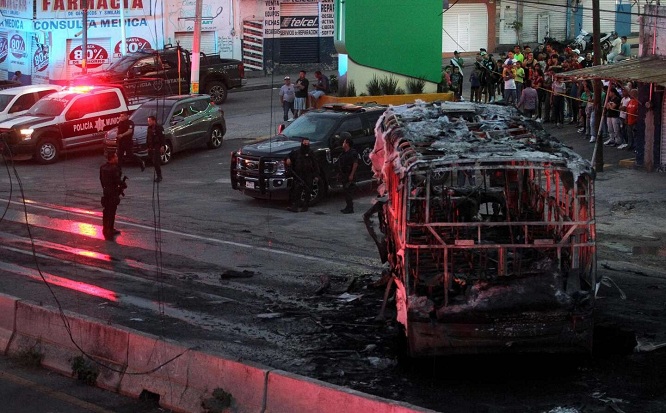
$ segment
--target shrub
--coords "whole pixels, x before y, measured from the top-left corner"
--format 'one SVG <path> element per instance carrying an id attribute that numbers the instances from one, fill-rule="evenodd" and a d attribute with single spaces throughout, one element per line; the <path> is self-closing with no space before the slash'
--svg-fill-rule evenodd
<path id="1" fill-rule="evenodd" d="M 368 93 L 368 95 L 372 96 L 376 96 L 381 94 L 382 90 L 381 87 L 380 82 L 376 75 L 373 75 L 373 78 L 368 82 L 366 86 Z"/>
<path id="2" fill-rule="evenodd" d="M 356 93 L 355 85 L 353 81 L 349 81 L 347 87 L 346 96 L 349 97 L 356 97 L 357 94 Z"/>
<path id="3" fill-rule="evenodd" d="M 395 95 L 398 88 L 398 80 L 391 75 L 381 78 L 380 83 L 381 94 L 386 95 Z"/>
<path id="4" fill-rule="evenodd" d="M 90 361 L 86 359 L 82 356 L 76 356 L 72 361 L 71 365 L 73 374 L 76 376 L 77 380 L 89 385 L 95 385 L 99 372 L 97 366 Z"/>
<path id="5" fill-rule="evenodd" d="M 424 78 L 411 78 L 407 79 L 406 84 L 407 93 L 412 94 L 422 94 L 426 83 Z"/>

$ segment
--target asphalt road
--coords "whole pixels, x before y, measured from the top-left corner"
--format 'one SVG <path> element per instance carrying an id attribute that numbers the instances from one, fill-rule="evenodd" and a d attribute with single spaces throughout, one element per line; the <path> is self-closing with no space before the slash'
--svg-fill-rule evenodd
<path id="1" fill-rule="evenodd" d="M 0 292 L 54 306 L 57 299 L 65 309 L 244 360 L 250 360 L 441 411 L 514 412 L 542 412 L 562 407 L 587 405 L 586 413 L 606 411 L 609 398 L 625 398 L 633 403 L 645 399 L 639 411 L 663 411 L 664 396 L 656 370 L 666 361 L 649 353 L 630 359 L 616 352 L 582 372 L 557 374 L 541 370 L 521 373 L 516 365 L 499 367 L 487 359 L 456 362 L 453 367 L 432 364 L 419 371 L 402 372 L 395 368 L 395 353 L 391 342 L 396 324 L 373 321 L 381 304 L 382 291 L 368 288 L 382 271 L 374 245 L 365 231 L 360 213 L 372 204 L 372 188 L 363 188 L 356 201 L 357 214 L 342 215 L 343 197 L 338 193 L 303 214 L 287 213 L 285 203 L 253 200 L 231 189 L 229 178 L 229 154 L 247 141 L 271 134 L 282 117 L 276 91 L 260 90 L 230 94 L 224 108 L 229 133 L 218 150 L 201 149 L 175 154 L 171 164 L 163 167 L 164 182 L 154 185 L 151 167 L 142 173 L 137 166 L 126 169 L 130 184 L 118 209 L 117 226 L 122 232 L 115 243 L 105 242 L 101 234 L 101 213 L 98 168 L 103 161 L 100 150 L 69 154 L 54 165 L 42 166 L 29 161 L 11 162 L 0 180 Z M 642 191 L 630 182 L 612 181 L 623 172 L 612 169 L 599 177 L 598 190 L 610 195 L 597 198 L 601 237 L 600 256 L 609 267 L 600 269 L 631 288 L 631 306 L 621 300 L 615 289 L 603 289 L 604 321 L 615 328 L 625 321 L 630 334 L 641 331 L 657 343 L 663 336 L 651 312 L 659 312 L 658 293 L 666 284 L 660 277 L 616 278 L 618 263 L 660 264 L 658 255 L 640 258 L 626 253 L 626 247 L 643 242 L 659 250 L 660 238 L 641 241 L 631 228 L 647 230 L 652 222 L 621 221 L 633 211 L 663 211 L 663 195 L 655 205 L 627 202 L 641 197 Z M 552 131 L 565 138 L 583 140 L 570 133 L 573 126 Z M 650 382 L 624 386 L 621 380 L 635 382 L 636 377 L 650 377 Z M 314 294 L 326 281 L 332 284 L 325 294 Z M 356 285 L 351 296 L 342 294 L 354 280 Z M 442 378 L 436 371 L 448 371 Z M 648 314 L 642 319 L 635 312 Z M 613 225 L 624 222 L 622 229 Z"/>
<path id="2" fill-rule="evenodd" d="M 3 413 L 151 413 L 165 412 L 154 403 L 125 398 L 117 394 L 78 382 L 73 379 L 35 367 L 29 367 L 21 364 L 21 360 L 16 360 L 0 357 L 0 396 Z"/>

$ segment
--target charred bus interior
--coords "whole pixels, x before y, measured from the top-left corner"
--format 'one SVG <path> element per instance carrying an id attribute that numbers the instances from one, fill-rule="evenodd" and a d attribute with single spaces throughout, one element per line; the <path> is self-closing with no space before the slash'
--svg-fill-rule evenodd
<path id="1" fill-rule="evenodd" d="M 588 163 L 545 133 L 538 125 L 524 119 L 512 108 L 490 105 L 444 103 L 396 107 L 388 109 L 376 127 L 377 140 L 373 161 L 380 183 L 380 202 L 372 209 L 379 214 L 381 236 L 374 235 L 382 257 L 388 260 L 396 289 L 397 319 L 404 325 L 412 355 L 517 351 L 558 352 L 587 352 L 591 350 L 596 277 L 593 172 Z"/>

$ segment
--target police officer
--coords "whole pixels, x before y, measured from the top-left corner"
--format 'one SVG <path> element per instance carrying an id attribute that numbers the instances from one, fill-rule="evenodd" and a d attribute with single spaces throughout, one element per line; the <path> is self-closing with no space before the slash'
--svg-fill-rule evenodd
<path id="1" fill-rule="evenodd" d="M 100 167 L 100 180 L 103 190 L 103 195 L 101 199 L 101 203 L 103 207 L 103 234 L 106 240 L 113 240 L 114 236 L 119 235 L 120 231 L 116 230 L 114 226 L 117 207 L 120 202 L 120 196 L 126 186 L 121 176 L 121 170 L 118 164 L 118 158 L 116 153 L 111 152 L 107 154 L 107 162 Z"/>
<path id="2" fill-rule="evenodd" d="M 147 143 L 149 151 L 149 155 L 151 159 L 155 169 L 156 178 L 153 180 L 156 182 L 162 182 L 161 163 L 161 156 L 165 150 L 165 143 L 164 130 L 162 126 L 158 124 L 154 115 L 150 115 L 147 119 L 148 123 L 147 134 Z"/>
<path id="3" fill-rule="evenodd" d="M 358 153 L 353 147 L 353 141 L 350 133 L 344 132 L 340 135 L 343 139 L 343 152 L 339 158 L 339 162 L 341 177 L 341 181 L 343 185 L 346 207 L 340 210 L 344 214 L 349 214 L 353 213 L 353 193 L 356 187 L 355 183 L 356 173 L 358 166 Z"/>
<path id="4" fill-rule="evenodd" d="M 303 138 L 300 147 L 291 152 L 286 162 L 292 176 L 292 186 L 290 192 L 290 205 L 288 210 L 294 212 L 303 212 L 307 211 L 312 193 L 312 185 L 318 180 L 319 172 L 319 166 L 316 161 L 314 153 L 310 148 L 310 142 L 308 138 Z"/>
<path id="5" fill-rule="evenodd" d="M 133 153 L 133 144 L 134 122 L 130 120 L 127 112 L 120 113 L 120 120 L 117 127 L 117 145 L 118 163 L 121 169 L 122 169 L 126 158 L 132 158 L 140 164 L 142 173 L 145 169 L 145 163 L 137 155 Z"/>

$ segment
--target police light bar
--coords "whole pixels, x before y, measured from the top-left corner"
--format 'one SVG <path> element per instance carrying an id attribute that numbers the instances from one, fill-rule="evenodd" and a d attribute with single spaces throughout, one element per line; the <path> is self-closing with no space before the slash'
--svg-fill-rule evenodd
<path id="1" fill-rule="evenodd" d="M 94 89 L 94 86 L 72 86 L 67 89 L 71 92 L 78 93 L 84 93 L 89 92 Z"/>

